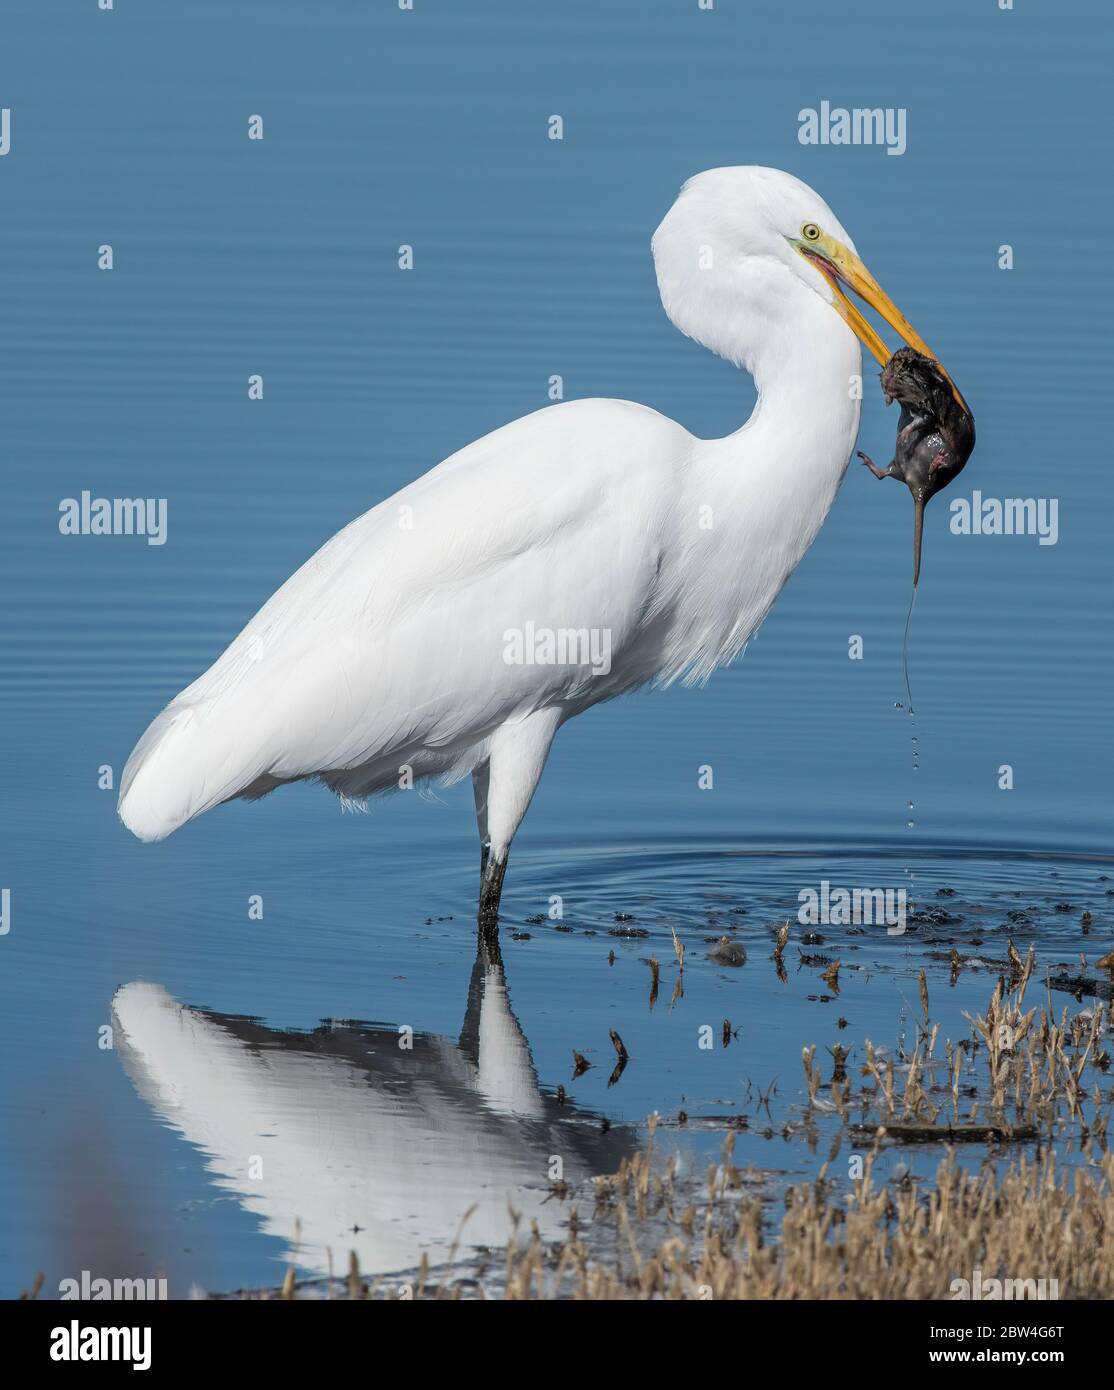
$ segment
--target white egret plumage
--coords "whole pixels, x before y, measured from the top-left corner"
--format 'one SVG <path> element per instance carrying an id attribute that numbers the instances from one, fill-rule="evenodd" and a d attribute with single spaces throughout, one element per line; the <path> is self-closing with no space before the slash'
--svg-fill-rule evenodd
<path id="1" fill-rule="evenodd" d="M 703 440 L 649 408 L 623 401 L 591 399 L 554 405 L 511 423 L 465 448 L 337 533 L 281 587 L 211 667 L 172 701 L 141 737 L 122 775 L 119 810 L 124 823 L 143 840 L 158 840 L 222 801 L 260 796 L 286 782 L 316 777 L 344 798 L 362 798 L 420 779 L 473 777 L 482 852 L 481 919 L 496 914 L 509 847 L 534 793 L 558 727 L 593 705 L 649 683 L 699 682 L 740 653 L 823 524 L 847 466 L 859 425 L 860 337 L 882 363 L 890 353 L 843 291 L 854 289 L 917 350 L 932 355 L 864 267 L 843 227 L 817 193 L 783 171 L 750 166 L 710 170 L 689 180 L 654 235 L 652 248 L 663 307 L 681 331 L 754 375 L 759 399 L 747 423 L 725 439 Z"/>

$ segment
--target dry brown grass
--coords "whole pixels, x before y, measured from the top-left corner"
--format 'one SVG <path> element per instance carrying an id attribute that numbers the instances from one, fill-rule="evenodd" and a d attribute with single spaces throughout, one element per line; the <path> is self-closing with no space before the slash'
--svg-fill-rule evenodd
<path id="1" fill-rule="evenodd" d="M 1106 1156 L 1098 1167 L 1061 1179 L 1051 1154 L 1040 1160 L 1017 1159 L 1001 1179 L 988 1169 L 973 1175 L 950 1158 L 942 1162 L 928 1191 L 915 1184 L 898 1191 L 874 1185 L 869 1157 L 862 1177 L 843 1191 L 824 1180 L 789 1190 L 779 1229 L 768 1231 L 760 1199 L 725 1200 L 740 1176 L 724 1164 L 709 1170 L 710 1198 L 699 1217 L 694 1207 L 670 1211 L 674 1198 L 669 1179 L 654 1179 L 648 1155 L 636 1157 L 605 1185 L 604 1197 L 618 1237 L 614 1260 L 595 1260 L 581 1243 L 571 1239 L 554 1258 L 537 1238 L 509 1252 L 504 1297 L 514 1299 L 929 1299 L 947 1299 L 952 1279 L 974 1277 L 1056 1279 L 1060 1298 L 1114 1298 L 1114 1157 Z M 649 1246 L 639 1241 L 639 1229 L 660 1203 L 674 1232 Z"/>
<path id="2" fill-rule="evenodd" d="M 1013 974 L 998 980 L 984 1013 L 970 1017 L 971 1037 L 940 1045 L 939 1026 L 931 1022 L 928 990 L 922 971 L 920 997 L 924 1019 L 912 1048 L 884 1057 L 869 1040 L 864 1043 L 858 1083 L 846 1064 L 848 1053 L 838 1048 L 831 1052 L 835 1064 L 831 1078 L 825 1081 L 814 1044 L 801 1051 L 809 1106 L 836 1111 L 851 1135 L 921 1142 L 937 1136 L 944 1142 L 986 1138 L 989 1130 L 998 1140 L 1033 1139 L 1070 1143 L 1086 1155 L 1105 1154 L 1111 1107 L 1110 1093 L 1104 1094 L 1103 1081 L 1111 1063 L 1104 1040 L 1109 1011 L 1104 1003 L 1072 1016 L 1066 1006 L 1056 1013 L 1050 993 L 1042 1006 L 1025 1007 L 1034 964 L 1033 952 L 1023 962 L 1010 945 Z"/>

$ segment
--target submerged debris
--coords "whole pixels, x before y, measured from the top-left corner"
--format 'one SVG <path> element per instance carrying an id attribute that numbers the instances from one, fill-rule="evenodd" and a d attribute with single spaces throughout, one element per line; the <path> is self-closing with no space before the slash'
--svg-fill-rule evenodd
<path id="1" fill-rule="evenodd" d="M 747 957 L 746 948 L 740 943 L 725 936 L 720 938 L 708 954 L 708 958 L 719 964 L 734 967 L 740 967 L 745 964 Z"/>
<path id="2" fill-rule="evenodd" d="M 888 1139 L 902 1143 L 937 1143 L 944 1144 L 992 1142 L 1001 1143 L 1031 1141 L 1038 1138 L 1039 1132 L 1036 1125 L 1011 1126 L 1004 1124 L 961 1123 L 938 1125 L 930 1123 L 902 1122 L 891 1122 L 877 1127 L 855 1124 L 850 1127 L 850 1133 L 857 1138 L 883 1140 Z"/>

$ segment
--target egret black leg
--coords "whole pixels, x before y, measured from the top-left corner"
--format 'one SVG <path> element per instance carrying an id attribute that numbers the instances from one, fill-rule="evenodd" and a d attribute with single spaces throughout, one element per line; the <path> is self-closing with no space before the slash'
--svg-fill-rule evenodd
<path id="1" fill-rule="evenodd" d="M 488 929 L 497 926 L 498 922 L 501 895 L 507 864 L 507 854 L 498 859 L 492 856 L 489 844 L 482 847 L 481 860 L 481 878 L 478 919 L 481 928 Z"/>
<path id="2" fill-rule="evenodd" d="M 501 726 L 490 738 L 487 761 L 473 772 L 478 825 L 481 839 L 481 873 L 479 920 L 482 929 L 496 928 L 510 845 L 538 784 L 551 743 L 563 716 L 560 708 L 550 707 L 535 712 L 521 720 Z"/>

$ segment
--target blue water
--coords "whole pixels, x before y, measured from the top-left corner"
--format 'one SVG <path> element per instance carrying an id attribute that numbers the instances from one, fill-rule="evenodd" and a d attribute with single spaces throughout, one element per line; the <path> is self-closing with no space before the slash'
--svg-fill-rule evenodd
<path id="1" fill-rule="evenodd" d="M 99 1046 L 120 986 L 149 981 L 227 1058 L 240 1028 L 295 1069 L 322 1019 L 357 1021 L 320 1063 L 329 1072 L 260 1103 L 269 1165 L 302 1144 L 302 1173 L 376 1190 L 409 1252 L 450 1218 L 431 1194 L 451 1188 L 463 1215 L 478 1151 L 490 1183 L 525 1193 L 562 1130 L 611 1132 L 583 1148 L 583 1172 L 622 1155 L 647 1114 L 743 1105 L 747 1080 L 799 1093 L 801 1043 L 863 1038 L 892 1045 L 907 1024 L 925 951 L 909 938 L 842 940 L 836 953 L 870 965 L 828 1006 L 814 969 L 775 982 L 768 928 L 795 913 L 800 888 L 831 882 L 957 890 L 965 931 L 1001 935 L 1009 903 L 1030 903 L 1042 963 L 1109 951 L 1111 649 L 1106 618 L 1111 526 L 1106 142 L 1110 25 L 1097 0 L 1000 12 L 992 1 L 950 0 L 907 12 L 887 3 L 621 3 L 416 0 L 413 12 L 339 1 L 52 6 L 7 0 L 0 51 L 0 105 L 11 109 L 11 151 L 0 160 L 0 291 L 3 307 L 0 874 L 12 907 L 0 948 L 0 1013 L 6 1057 L 0 1136 L 0 1293 L 13 1294 L 44 1269 L 47 1294 L 84 1268 L 224 1289 L 276 1279 L 303 1220 L 299 1263 L 319 1271 L 323 1229 L 342 1268 L 349 1244 L 331 1207 L 308 1232 L 293 1177 L 262 1198 L 235 1167 L 256 1152 L 198 1116 L 232 1064 L 197 1071 L 189 1123 L 122 1046 Z M 98 769 L 119 770 L 150 717 L 214 658 L 267 596 L 333 531 L 470 439 L 544 404 L 555 372 L 568 395 L 639 399 L 708 437 L 736 429 L 754 402 L 750 382 L 675 332 L 658 304 L 647 243 L 683 180 L 703 167 L 752 162 L 781 166 L 816 186 L 851 232 L 865 261 L 949 366 L 978 418 L 978 447 L 966 473 L 928 512 L 925 564 L 909 648 L 921 766 L 914 775 L 900 659 L 911 564 L 909 498 L 854 467 L 820 536 L 742 660 L 701 691 L 673 690 L 601 707 L 563 730 L 510 862 L 502 952 L 511 1009 L 531 1054 L 536 1096 L 493 1102 L 460 1042 L 474 960 L 475 833 L 468 787 L 384 802 L 359 818 L 308 786 L 221 809 L 154 847 L 123 830 Z M 81 492 L 168 499 L 168 543 L 59 534 L 58 503 Z M 908 109 L 908 151 L 798 144 L 797 112 L 821 102 Z M 946 503 L 977 488 L 987 496 L 1057 498 L 1060 539 L 950 535 Z M 390 1163 L 356 1146 L 305 1148 L 316 1095 L 336 1092 L 355 1133 L 390 1127 L 384 1093 L 411 1117 Z M 949 997 L 946 967 L 928 965 L 951 1037 L 989 996 L 993 975 L 965 976 Z M 369 1061 L 403 1025 L 415 1029 L 430 1094 Z M 869 382 L 860 446 L 888 460 L 896 421 Z M 732 909 L 751 958 L 738 972 L 704 956 Z M 747 1161 L 790 1172 L 815 1172 L 816 1153 L 756 1141 Z M 697 1028 L 729 1018 L 742 1031 L 728 1049 L 699 1050 Z M 672 926 L 688 948 L 684 994 L 673 1006 Z M 561 894 L 571 932 L 524 921 Z M 633 1060 L 613 1087 L 610 1027 L 622 1033 Z M 390 1174 L 413 1163 L 427 1176 L 391 1201 Z M 649 938 L 611 938 L 616 913 L 630 913 Z M 662 997 L 650 1010 L 648 957 L 663 962 Z M 399 244 L 415 247 L 415 270 L 398 271 Z M 573 1047 L 596 1064 L 572 1082 Z M 545 138 L 550 114 L 564 116 L 564 141 Z M 247 400 L 249 374 L 264 375 L 264 400 Z M 251 114 L 264 116 L 265 139 L 246 139 Z M 114 270 L 96 269 L 101 244 L 114 246 Z"/>

